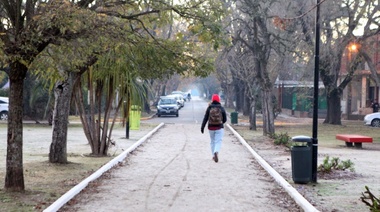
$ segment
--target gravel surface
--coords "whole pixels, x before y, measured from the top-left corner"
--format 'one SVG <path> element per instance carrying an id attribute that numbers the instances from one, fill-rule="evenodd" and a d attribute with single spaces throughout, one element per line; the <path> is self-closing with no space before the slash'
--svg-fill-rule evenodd
<path id="1" fill-rule="evenodd" d="M 231 132 L 226 131 L 218 164 L 214 162 L 210 151 L 208 132 L 201 134 L 198 125 L 188 125 L 177 124 L 173 125 L 166 125 L 134 152 L 132 156 L 128 157 L 124 164 L 111 171 L 102 179 L 92 185 L 87 191 L 83 192 L 75 199 L 75 203 L 65 207 L 63 211 L 193 211 L 299 211 L 298 207 L 294 203 L 273 180 L 257 163 L 246 149 L 234 137 Z"/>

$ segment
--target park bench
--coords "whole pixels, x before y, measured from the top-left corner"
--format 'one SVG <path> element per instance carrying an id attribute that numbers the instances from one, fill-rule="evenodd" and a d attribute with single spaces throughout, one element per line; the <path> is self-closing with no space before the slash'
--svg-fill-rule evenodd
<path id="1" fill-rule="evenodd" d="M 371 143 L 373 142 L 373 138 L 368 136 L 359 135 L 355 134 L 337 134 L 336 137 L 336 139 L 345 141 L 347 147 L 352 147 L 354 142 L 354 146 L 358 148 L 361 148 L 363 142 L 367 142 Z"/>

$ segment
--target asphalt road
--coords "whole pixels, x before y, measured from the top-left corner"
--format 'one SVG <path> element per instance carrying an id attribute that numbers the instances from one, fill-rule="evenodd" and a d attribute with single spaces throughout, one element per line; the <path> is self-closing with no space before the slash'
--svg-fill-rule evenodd
<path id="1" fill-rule="evenodd" d="M 173 116 L 162 116 L 160 117 L 154 116 L 154 118 L 147 120 L 143 120 L 146 122 L 152 123 L 179 124 L 201 124 L 205 112 L 208 105 L 208 103 L 202 99 L 196 96 L 195 95 L 189 103 L 189 101 L 185 102 L 185 106 L 180 109 L 179 113 L 179 117 Z"/>

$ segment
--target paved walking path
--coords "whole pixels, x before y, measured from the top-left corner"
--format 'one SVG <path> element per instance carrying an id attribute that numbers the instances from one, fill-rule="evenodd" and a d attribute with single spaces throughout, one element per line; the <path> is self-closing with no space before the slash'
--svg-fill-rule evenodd
<path id="1" fill-rule="evenodd" d="M 257 211 L 261 212 L 284 211 L 298 211 L 298 209 L 287 210 L 282 207 L 277 199 L 273 197 L 279 187 L 254 159 L 247 149 L 236 139 L 230 131 L 226 128 L 218 163 L 213 162 L 209 142 L 208 130 L 201 134 L 199 124 L 166 124 L 160 130 L 128 156 L 124 165 L 112 170 L 109 179 L 102 180 L 98 189 L 98 193 L 85 192 L 77 198 L 79 202 L 69 210 L 86 211 Z"/>

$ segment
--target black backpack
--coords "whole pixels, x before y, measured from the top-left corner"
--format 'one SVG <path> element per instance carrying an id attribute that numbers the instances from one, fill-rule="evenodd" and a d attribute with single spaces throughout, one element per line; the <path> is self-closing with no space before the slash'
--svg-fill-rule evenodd
<path id="1" fill-rule="evenodd" d="M 209 124 L 214 125 L 218 125 L 223 124 L 223 120 L 222 111 L 221 107 L 211 107 L 210 110 L 209 117 L 209 121 L 208 119 Z"/>

